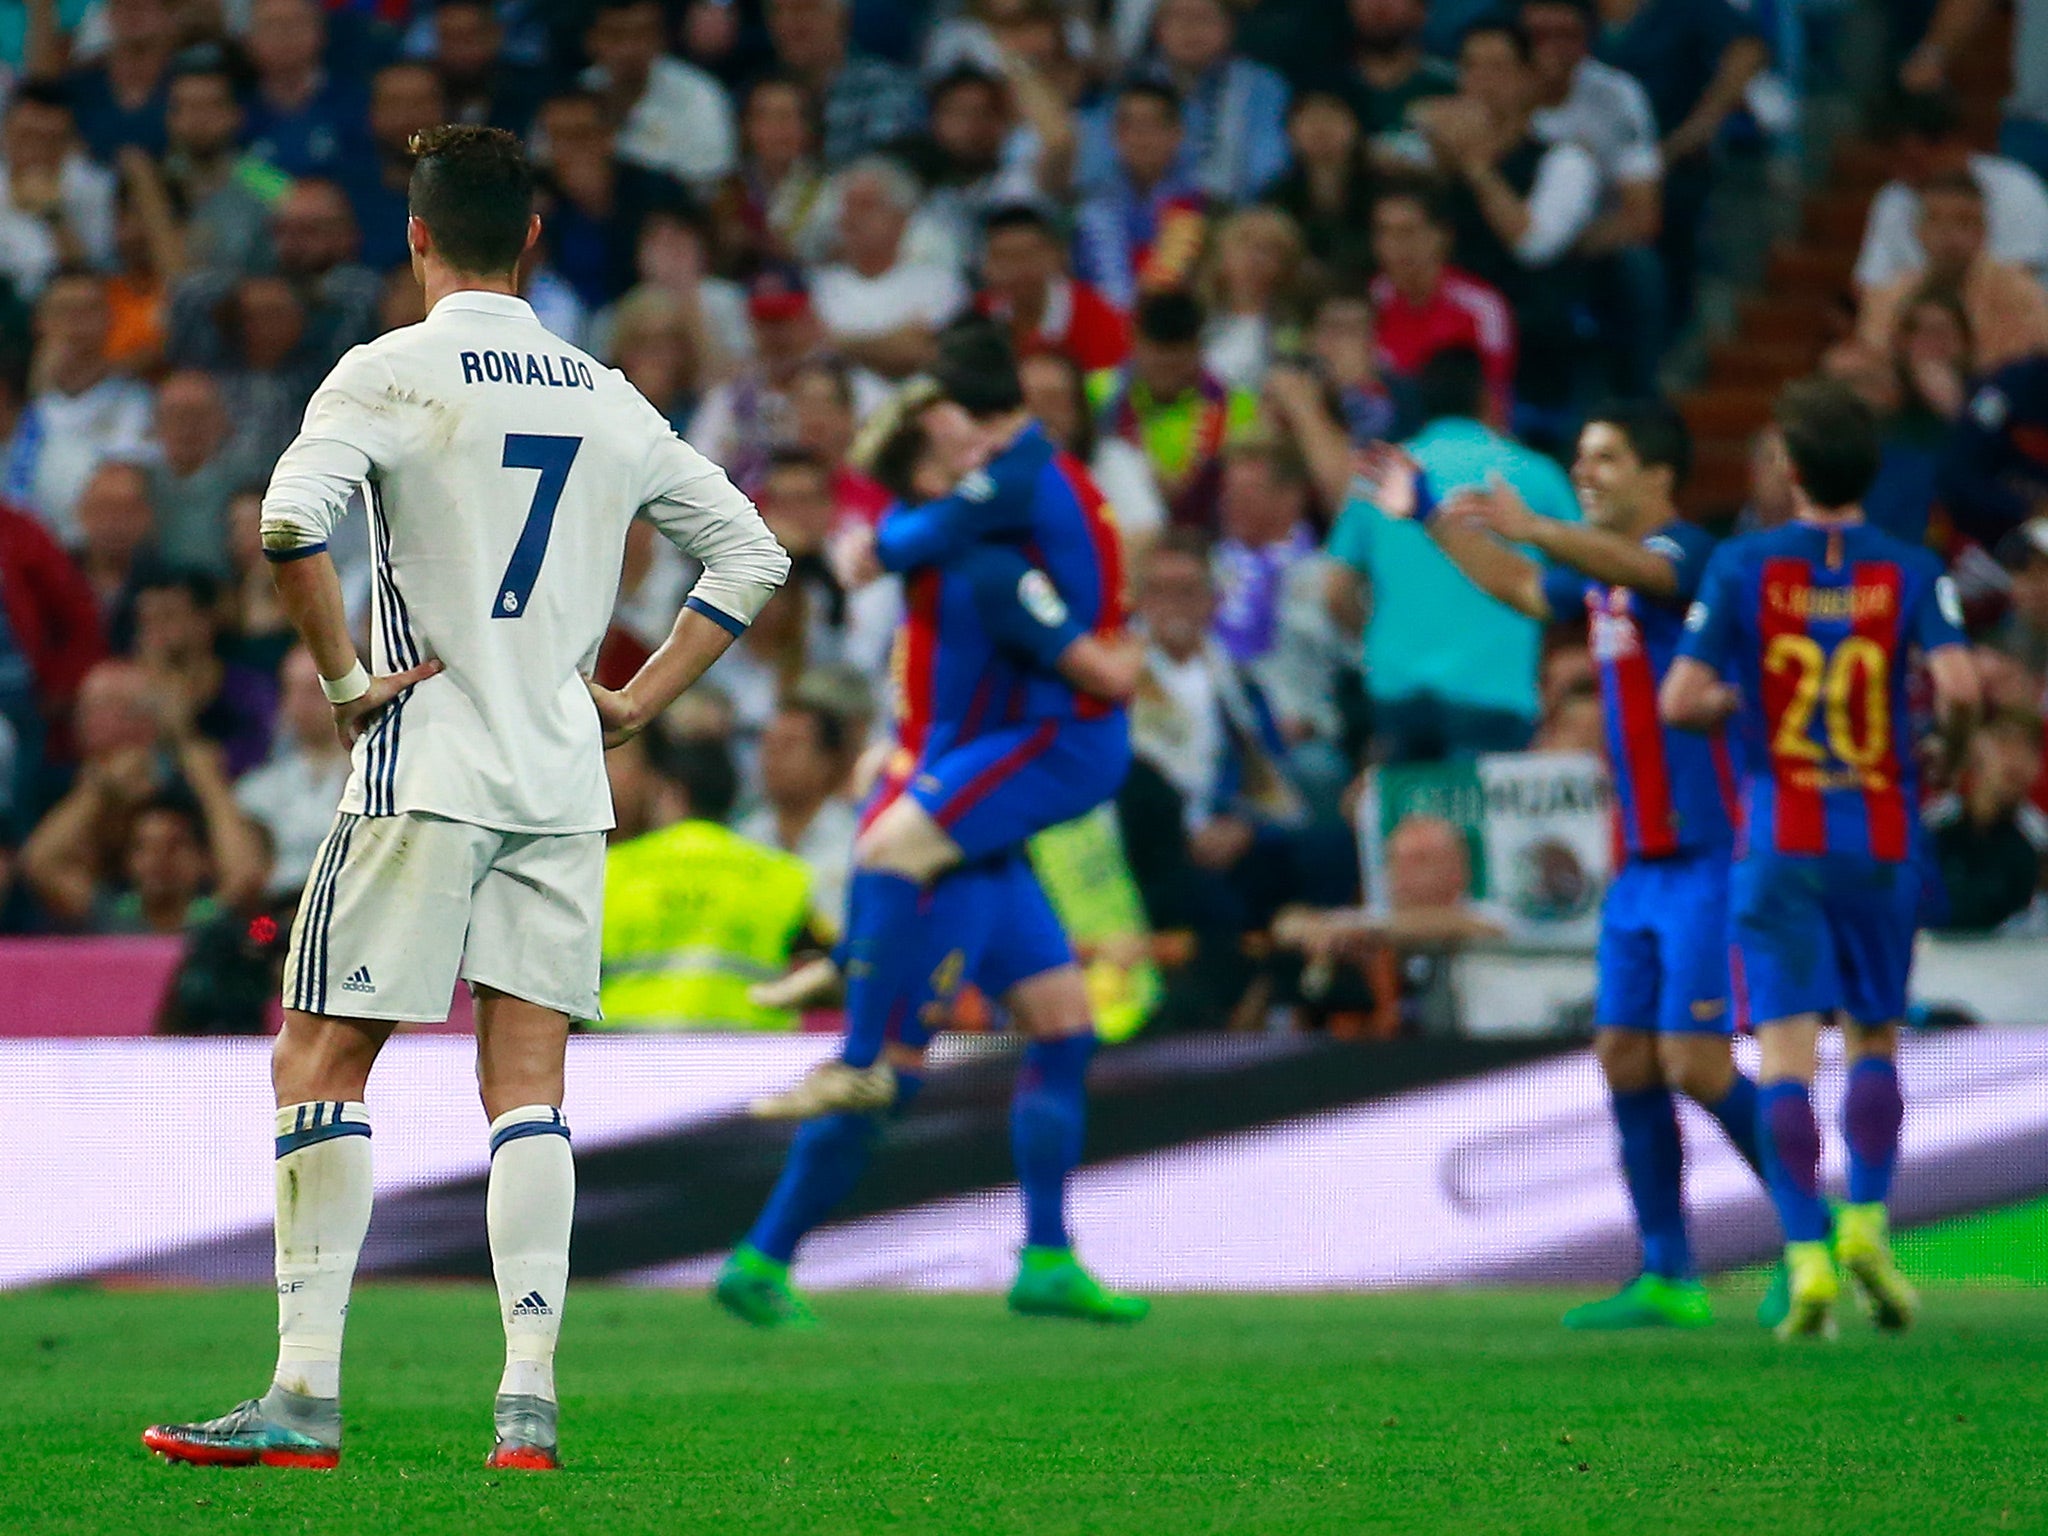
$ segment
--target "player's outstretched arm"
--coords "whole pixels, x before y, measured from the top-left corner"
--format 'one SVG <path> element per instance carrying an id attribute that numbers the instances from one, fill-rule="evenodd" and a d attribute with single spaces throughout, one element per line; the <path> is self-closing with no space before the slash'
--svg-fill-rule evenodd
<path id="1" fill-rule="evenodd" d="M 1628 537 L 1585 523 L 1573 523 L 1535 513 L 1510 487 L 1496 483 L 1487 494 L 1465 505 L 1468 516 L 1503 540 L 1533 547 L 1551 561 L 1596 581 L 1633 590 L 1644 596 L 1670 602 L 1681 598 L 1681 578 L 1673 558 Z"/>

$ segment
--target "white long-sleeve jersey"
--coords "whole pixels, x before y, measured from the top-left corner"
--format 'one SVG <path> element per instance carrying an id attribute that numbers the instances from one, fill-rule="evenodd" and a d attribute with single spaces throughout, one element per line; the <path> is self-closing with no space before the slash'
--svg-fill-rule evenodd
<path id="1" fill-rule="evenodd" d="M 383 675 L 434 658 L 446 668 L 385 710 L 357 744 L 342 810 L 373 816 L 420 812 L 507 831 L 559 833 L 606 830 L 614 823 L 597 716 L 582 677 L 594 663 L 616 599 L 628 523 L 641 510 L 704 569 L 688 605 L 739 633 L 787 576 L 789 559 L 752 506 L 720 469 L 674 435 L 665 419 L 621 376 L 549 334 L 522 299 L 462 291 L 440 300 L 426 320 L 349 351 L 310 401 L 299 435 L 274 468 L 261 516 L 265 552 L 276 561 L 320 552 L 358 485 L 366 490 L 374 568 L 370 670 Z"/>

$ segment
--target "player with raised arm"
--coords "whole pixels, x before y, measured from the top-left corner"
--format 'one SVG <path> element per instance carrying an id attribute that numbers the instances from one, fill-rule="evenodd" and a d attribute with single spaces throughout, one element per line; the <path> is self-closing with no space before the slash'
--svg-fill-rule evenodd
<path id="1" fill-rule="evenodd" d="M 1727 939 L 1727 879 L 1733 839 L 1734 773 L 1724 737 L 1668 729 L 1657 717 L 1657 689 L 1677 650 L 1683 618 L 1716 540 L 1679 515 L 1675 500 L 1690 468 L 1691 444 L 1683 419 L 1663 405 L 1625 405 L 1596 413 L 1581 431 L 1572 476 L 1587 522 L 1539 517 L 1505 484 L 1459 492 L 1437 507 L 1406 457 L 1381 453 L 1370 462 L 1379 502 L 1424 515 L 1438 546 L 1480 590 L 1541 623 L 1584 614 L 1598 671 L 1623 862 L 1604 898 L 1598 955 L 1595 1050 L 1610 1093 L 1624 1176 L 1641 1239 L 1643 1273 L 1616 1295 L 1574 1308 L 1563 1321 L 1575 1330 L 1704 1325 L 1711 1320 L 1709 1299 L 1693 1270 L 1683 1204 L 1681 1138 L 1672 1093 L 1682 1091 L 1714 1115 L 1740 1153 L 1760 1172 L 1755 1085 L 1733 1062 Z"/>
<path id="2" fill-rule="evenodd" d="M 475 991 L 479 1087 L 489 1130 L 488 1234 L 506 1339 L 491 1466 L 542 1469 L 558 1464 L 554 1360 L 567 1274 L 575 1179 L 562 1103 L 568 1025 L 597 1015 L 605 832 L 613 823 L 602 748 L 634 734 L 704 673 L 786 577 L 789 561 L 748 501 L 619 375 L 547 333 L 516 291 L 516 268 L 538 234 L 533 177 L 516 139 L 498 130 L 446 126 L 416 136 L 407 235 L 428 318 L 347 353 L 311 399 L 300 434 L 276 465 L 262 511 L 262 535 L 283 605 L 316 661 L 353 763 L 352 776 L 300 907 L 286 966 L 286 1018 L 273 1055 L 279 1351 L 270 1389 L 215 1421 L 149 1428 L 143 1443 L 174 1461 L 332 1468 L 341 1454 L 340 1362 L 349 1291 L 373 1202 L 367 1081 L 381 1046 L 400 1023 L 444 1019 L 458 977 Z M 586 683 L 615 602 L 628 524 L 642 513 L 705 568 L 666 642 L 616 693 Z M 359 489 L 367 501 L 374 566 L 371 671 L 356 656 L 326 541 Z"/>
<path id="3" fill-rule="evenodd" d="M 1938 751 L 1955 762 L 1979 711 L 1980 693 L 1953 584 L 1934 555 L 1866 525 L 1860 504 L 1877 473 L 1880 440 L 1871 411 L 1843 385 L 1817 379 L 1788 387 L 1774 413 L 1792 471 L 1796 516 L 1787 525 L 1729 540 L 1710 560 L 1660 697 L 1665 720 L 1704 732 L 1740 718 L 1743 835 L 1729 884 L 1736 990 L 1762 1044 L 1759 1114 L 1768 1183 L 1785 1232 L 1790 1295 L 1780 1337 L 1832 1332 L 1838 1261 L 1854 1277 L 1880 1327 L 1907 1327 L 1918 1303 L 1889 1252 L 1886 1208 L 1904 1112 L 1894 1055 L 1906 1000 L 1919 898 L 1917 746 L 1907 688 L 1916 655 L 1924 658 L 1934 691 Z M 1841 1123 L 1849 1151 L 1848 1202 L 1839 1210 L 1830 1254 L 1830 1213 L 1819 1192 L 1819 1132 L 1811 1097 L 1819 1029 L 1829 1015 L 1840 1015 L 1849 1070 Z"/>
<path id="4" fill-rule="evenodd" d="M 863 846 L 904 805 L 987 809 L 960 825 L 966 847 L 920 882 L 870 866 L 860 879 L 902 881 L 915 895 L 909 923 L 881 938 L 858 885 L 851 903 L 846 958 L 851 1038 L 858 1007 L 884 1009 L 872 1070 L 831 1064 L 757 1110 L 806 1117 L 768 1204 L 720 1274 L 714 1295 L 732 1313 L 761 1327 L 807 1322 L 811 1315 L 789 1281 L 795 1245 L 850 1193 L 869 1160 L 884 1116 L 906 1112 L 922 1084 L 925 1046 L 964 981 L 999 1002 L 1027 1040 L 1012 1109 L 1012 1141 L 1026 1218 L 1025 1244 L 1009 1302 L 1019 1312 L 1121 1323 L 1142 1318 L 1147 1302 L 1107 1291 L 1075 1260 L 1065 1218 L 1066 1179 L 1082 1154 L 1086 1071 L 1096 1045 L 1094 1015 L 1079 968 L 1022 845 L 1030 833 L 1084 811 L 1114 792 L 1129 748 L 1120 702 L 1137 682 L 1137 648 L 1122 634 L 1114 571 L 1094 589 L 1091 608 L 1074 609 L 1016 545 L 976 543 L 909 578 L 907 622 L 898 639 L 898 747 L 863 815 Z M 871 469 L 892 491 L 926 505 L 975 468 L 994 437 L 971 429 L 954 403 L 926 394 L 905 401 L 901 423 L 879 423 Z M 1094 724 L 1079 733 L 1093 764 L 1050 753 L 1048 782 L 1010 776 L 1077 720 Z M 889 1096 L 845 1102 L 840 1089 L 880 1084 Z M 989 362 L 998 399 L 1003 375 L 1015 379 L 1006 355 Z"/>

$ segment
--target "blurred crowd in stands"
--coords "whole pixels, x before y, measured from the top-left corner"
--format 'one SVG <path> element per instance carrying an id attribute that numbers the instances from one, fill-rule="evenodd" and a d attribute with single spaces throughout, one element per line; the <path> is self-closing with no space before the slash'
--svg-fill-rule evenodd
<path id="1" fill-rule="evenodd" d="M 847 461 L 861 420 L 968 313 L 1009 326 L 1037 415 L 1095 474 L 1118 516 L 1133 609 L 1152 647 L 1134 713 L 1138 764 L 1119 806 L 1125 852 L 1150 923 L 1235 952 L 1286 903 L 1358 900 L 1349 808 L 1367 766 L 1514 750 L 1600 750 L 1599 711 L 1583 635 L 1542 632 L 1467 588 L 1419 532 L 1387 529 L 1350 491 L 1356 449 L 1399 437 L 1447 488 L 1500 473 L 1543 515 L 1578 516 L 1567 472 L 1577 425 L 1598 400 L 1655 395 L 1696 312 L 1717 178 L 1789 145 L 1841 10 L 1776 0 L 418 0 L 24 0 L 0 16 L 0 933 L 196 932 L 224 956 L 275 951 L 347 773 L 315 675 L 273 601 L 256 534 L 263 482 L 315 386 L 345 349 L 422 317 L 403 234 L 410 134 L 445 119 L 494 124 L 524 135 L 543 171 L 545 232 L 524 291 L 549 327 L 619 368 L 749 493 L 797 560 L 794 580 L 699 690 L 613 765 L 622 840 L 692 816 L 802 861 L 827 934 L 846 878 L 857 758 L 888 726 L 888 656 L 900 600 L 887 582 L 847 589 L 833 541 L 884 513 L 887 495 Z M 1962 928 L 2039 922 L 2048 568 L 2048 0 L 2020 0 L 2002 155 L 1972 141 L 1947 72 L 1956 57 L 1994 44 L 1986 3 L 1894 6 L 1880 128 L 1892 158 L 1822 370 L 1851 381 L 1887 422 L 1874 520 L 1947 551 L 1967 589 L 1997 716 L 1930 815 Z M 636 527 L 600 676 L 621 679 L 666 632 L 693 575 L 649 527 Z M 1748 506 L 1696 506 L 1702 519 L 1760 524 L 1788 515 L 1779 455 L 1758 440 Z M 1413 836 L 1414 881 L 1457 891 L 1457 840 Z M 360 535 L 335 547 L 356 614 L 366 606 L 371 569 Z"/>

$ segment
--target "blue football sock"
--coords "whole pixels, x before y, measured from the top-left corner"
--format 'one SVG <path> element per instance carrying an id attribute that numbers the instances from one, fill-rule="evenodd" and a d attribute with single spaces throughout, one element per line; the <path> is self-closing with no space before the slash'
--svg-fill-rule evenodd
<path id="1" fill-rule="evenodd" d="M 1760 1177 L 1764 1177 L 1763 1151 L 1759 1131 L 1757 1086 L 1753 1079 L 1739 1071 L 1734 1074 L 1727 1094 L 1719 1102 L 1702 1105 L 1719 1123 L 1737 1151 Z"/>
<path id="2" fill-rule="evenodd" d="M 1880 1058 L 1862 1058 L 1850 1069 L 1842 1110 L 1842 1127 L 1849 1152 L 1848 1199 L 1857 1205 L 1888 1200 L 1898 1150 L 1904 1107 L 1894 1061 Z"/>
<path id="3" fill-rule="evenodd" d="M 1758 1110 L 1763 1142 L 1766 1180 L 1788 1242 L 1817 1241 L 1827 1238 L 1830 1224 L 1828 1211 L 1819 1193 L 1820 1136 L 1808 1086 L 1794 1080 L 1765 1083 L 1758 1092 Z"/>
<path id="4" fill-rule="evenodd" d="M 805 1123 L 795 1134 L 785 1167 L 746 1241 L 767 1256 L 787 1264 L 798 1242 L 848 1197 L 866 1168 L 879 1135 L 879 1121 L 874 1115 L 841 1113 Z M 893 1114 L 906 1111 L 922 1086 L 922 1077 L 899 1070 Z"/>
<path id="5" fill-rule="evenodd" d="M 1611 1093 L 1611 1105 L 1618 1129 L 1624 1178 L 1642 1237 L 1644 1272 L 1672 1279 L 1687 1278 L 1692 1270 L 1682 1200 L 1682 1148 L 1673 1099 L 1667 1088 L 1659 1087 Z"/>
<path id="6" fill-rule="evenodd" d="M 917 932 L 924 888 L 906 877 L 888 871 L 856 870 L 849 885 L 848 930 L 844 943 L 847 1033 L 842 1059 L 855 1067 L 870 1067 L 882 1052 L 904 987 L 904 962 L 913 952 L 922 955 Z"/>
<path id="7" fill-rule="evenodd" d="M 1066 1177 L 1080 1161 L 1085 1125 L 1085 1077 L 1098 1041 L 1092 1033 L 1030 1043 L 1026 1048 L 1013 1099 L 1011 1119 L 1013 1155 L 1023 1195 L 1028 1246 L 1062 1248 L 1070 1245 L 1064 1217 Z"/>

